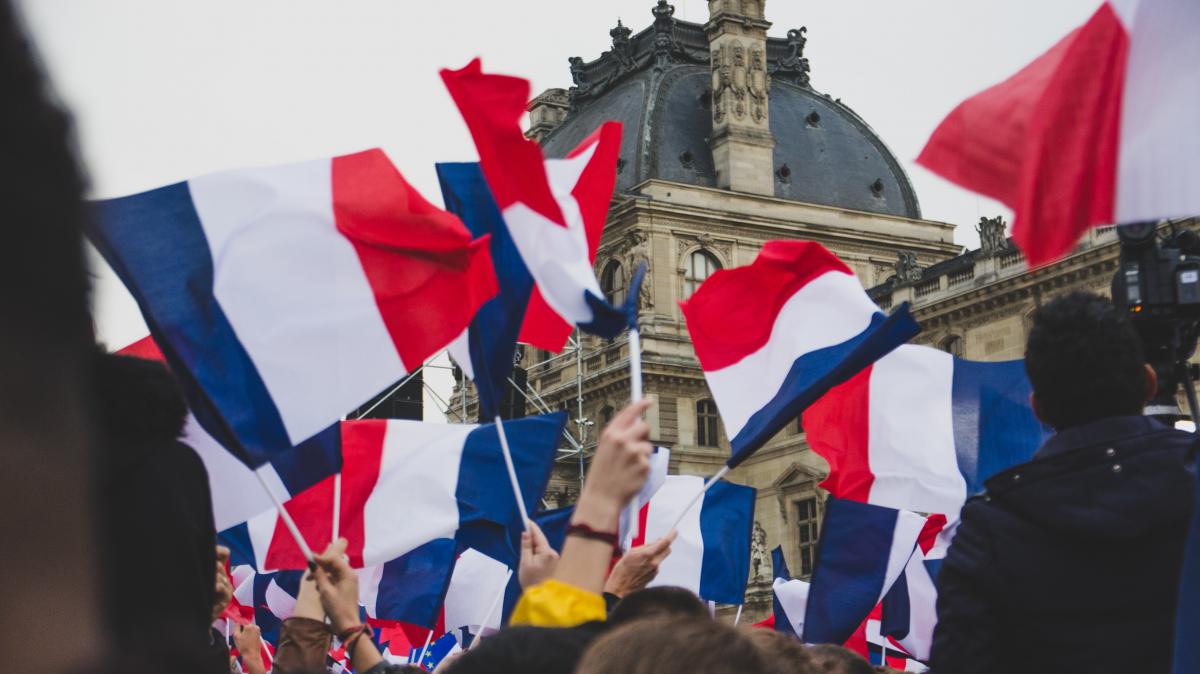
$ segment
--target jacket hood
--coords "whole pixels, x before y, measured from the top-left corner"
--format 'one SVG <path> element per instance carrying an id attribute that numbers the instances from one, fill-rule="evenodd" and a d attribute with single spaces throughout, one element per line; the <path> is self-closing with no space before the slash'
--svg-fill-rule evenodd
<path id="1" fill-rule="evenodd" d="M 1150 417 L 1112 417 L 1060 432 L 1047 441 L 1033 460 L 1000 473 L 987 481 L 987 498 L 998 507 L 1037 526 L 1068 538 L 1128 542 L 1150 535 L 1164 528 L 1186 526 L 1195 494 L 1195 478 L 1192 458 L 1197 436 L 1167 427 Z"/>

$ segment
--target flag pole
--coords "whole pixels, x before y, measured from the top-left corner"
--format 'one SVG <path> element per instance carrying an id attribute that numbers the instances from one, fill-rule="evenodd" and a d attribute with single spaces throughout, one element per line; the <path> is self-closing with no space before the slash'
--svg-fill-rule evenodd
<path id="1" fill-rule="evenodd" d="M 744 604 L 739 604 L 736 611 L 735 618 L 733 622 L 733 626 L 735 627 L 739 624 L 741 615 L 743 610 Z"/>
<path id="2" fill-rule="evenodd" d="M 342 474 L 340 471 L 334 475 L 333 496 L 333 505 L 332 524 L 331 543 L 335 542 L 339 539 L 340 529 L 340 510 L 341 498 Z"/>
<path id="3" fill-rule="evenodd" d="M 634 323 L 629 327 L 628 339 L 631 385 L 631 402 L 635 404 L 643 399 L 643 384 L 640 333 L 638 326 Z M 636 494 L 627 506 L 627 517 L 630 524 L 630 546 L 640 533 L 640 522 L 639 511 L 641 507 L 640 500 Z"/>
<path id="4" fill-rule="evenodd" d="M 314 555 L 283 503 L 267 483 L 259 470 L 253 470 L 254 474 L 274 505 L 280 517 L 310 566 L 315 566 Z"/>
<path id="5" fill-rule="evenodd" d="M 504 597 L 508 585 L 514 573 L 512 568 L 509 568 L 502 586 L 489 607 L 487 612 L 480 623 L 480 633 L 475 639 L 468 650 L 473 649 L 478 642 L 482 640 L 483 632 L 496 609 Z"/>
<path id="6" fill-rule="evenodd" d="M 701 489 L 680 513 L 671 528 L 672 530 L 677 529 L 682 520 L 686 515 L 701 499 L 706 492 L 720 479 L 729 472 L 730 467 L 725 464 L 717 473 L 707 480 Z"/>
<path id="7" fill-rule="evenodd" d="M 272 655 L 267 641 L 260 635 L 260 642 L 262 649 L 263 653 L 266 655 L 268 664 L 273 667 L 273 655 Z"/>
<path id="8" fill-rule="evenodd" d="M 529 518 L 523 498 L 508 441 L 500 414 L 496 414 L 494 419 L 506 467 L 522 521 L 523 532 L 529 530 Z"/>
<path id="9" fill-rule="evenodd" d="M 426 651 L 432 640 L 433 629 L 431 628 L 427 632 L 427 637 L 418 655 L 416 665 L 423 668 L 422 664 Z"/>

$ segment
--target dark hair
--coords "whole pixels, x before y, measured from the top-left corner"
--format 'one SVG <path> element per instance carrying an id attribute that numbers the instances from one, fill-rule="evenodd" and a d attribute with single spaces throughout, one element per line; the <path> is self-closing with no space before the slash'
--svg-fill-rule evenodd
<path id="1" fill-rule="evenodd" d="M 813 671 L 825 674 L 875 674 L 875 670 L 868 661 L 858 654 L 844 647 L 831 644 L 819 644 L 806 649 L 812 663 Z"/>
<path id="2" fill-rule="evenodd" d="M 524 674 L 528 672 L 536 672 L 548 674 L 571 674 L 588 646 L 605 628 L 604 623 L 595 622 L 568 628 L 555 628 L 522 626 L 506 628 L 482 641 L 448 666 L 448 674 Z"/>
<path id="3" fill-rule="evenodd" d="M 707 619 L 659 617 L 632 621 L 612 629 L 587 649 L 576 670 L 577 674 L 656 674 L 660 672 L 687 672 L 691 674 L 722 674 L 736 672 L 767 672 L 767 660 L 751 640 L 745 634 L 730 626 Z"/>
<path id="4" fill-rule="evenodd" d="M 1130 323 L 1118 313 L 1109 300 L 1093 293 L 1073 292 L 1051 301 L 1036 311 L 1026 347 L 1025 368 L 1036 396 L 1039 415 L 1043 421 L 1060 430 L 1106 417 L 1141 414 L 1145 401 L 1145 357 L 1141 340 Z"/>
<path id="5" fill-rule="evenodd" d="M 187 414 L 186 404 L 175 380 L 162 363 L 135 357 L 112 354 L 97 354 L 95 376 L 99 429 L 105 440 L 128 442 L 165 442 L 174 440 L 182 434 Z"/>
<path id="6" fill-rule="evenodd" d="M 758 648 L 767 662 L 767 671 L 773 674 L 810 674 L 817 671 L 807 649 L 793 636 L 769 629 L 753 628 L 746 631 L 747 636 Z"/>
<path id="7" fill-rule="evenodd" d="M 660 616 L 689 617 L 709 620 L 710 616 L 707 606 L 691 591 L 678 587 L 663 586 L 644 589 L 631 593 L 620 600 L 612 610 L 608 618 L 609 625 L 621 624 L 632 620 Z"/>

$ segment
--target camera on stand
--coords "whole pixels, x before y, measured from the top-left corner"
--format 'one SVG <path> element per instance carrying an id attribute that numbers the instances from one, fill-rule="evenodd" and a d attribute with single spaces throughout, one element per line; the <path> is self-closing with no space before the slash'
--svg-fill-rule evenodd
<path id="1" fill-rule="evenodd" d="M 1159 378 L 1155 397 L 1146 405 L 1145 414 L 1170 422 L 1186 418 L 1176 400 L 1181 386 L 1187 397 L 1192 421 L 1198 418 L 1196 398 L 1193 383 L 1197 378 L 1197 367 L 1187 362 L 1195 351 L 1200 333 L 1200 235 L 1189 229 L 1178 229 L 1174 223 L 1142 222 L 1118 226 L 1117 231 L 1120 242 L 1120 266 L 1112 281 L 1112 298 L 1116 307 L 1127 315 L 1142 339 L 1147 358 Z"/>

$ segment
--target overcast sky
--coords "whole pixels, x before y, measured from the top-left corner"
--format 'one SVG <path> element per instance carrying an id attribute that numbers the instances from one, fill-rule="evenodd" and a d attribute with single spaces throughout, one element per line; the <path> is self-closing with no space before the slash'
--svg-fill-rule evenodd
<path id="1" fill-rule="evenodd" d="M 620 17 L 635 32 L 650 24 L 653 0 L 442 0 L 437 3 L 411 0 L 18 0 L 58 92 L 75 114 L 82 156 L 96 198 L 123 195 L 220 169 L 294 161 L 382 146 L 412 183 L 434 202 L 441 203 L 433 163 L 476 158 L 472 143 L 437 74 L 439 67 L 458 67 L 479 55 L 487 69 L 527 77 L 537 90 L 571 85 L 566 58 L 577 54 L 592 61 L 611 44 L 608 31 Z M 977 217 L 1008 212 L 1002 206 L 946 183 L 912 163 L 936 124 L 962 99 L 1014 73 L 1091 15 L 1099 0 L 770 0 L 766 6 L 774 37 L 806 24 L 813 87 L 848 104 L 873 126 L 903 164 L 915 186 L 924 217 L 955 223 L 957 243 L 975 247 Z M 146 335 L 135 305 L 108 269 L 97 269 L 97 320 L 101 339 L 115 348 Z M 708 17 L 706 0 L 675 0 L 676 17 L 701 23 Z"/>

